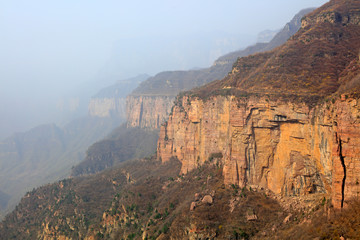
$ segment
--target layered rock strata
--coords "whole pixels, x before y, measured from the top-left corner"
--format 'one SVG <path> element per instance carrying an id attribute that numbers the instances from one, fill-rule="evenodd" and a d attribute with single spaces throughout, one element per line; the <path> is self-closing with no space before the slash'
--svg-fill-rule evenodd
<path id="1" fill-rule="evenodd" d="M 232 96 L 215 96 L 207 100 L 185 96 L 175 105 L 167 123 L 161 127 L 157 150 L 158 158 L 165 162 L 172 157 L 177 157 L 182 163 L 181 173 L 185 173 L 209 161 L 219 160 L 223 167 L 223 173 L 226 184 L 236 184 L 242 187 L 252 185 L 269 189 L 275 193 L 290 196 L 318 192 L 331 193 L 334 205 L 339 208 L 346 201 L 353 197 L 357 197 L 360 190 L 359 182 L 360 158 L 360 99 L 339 99 L 327 102 L 315 108 L 311 108 L 304 103 L 283 101 L 282 99 L 272 100 L 266 97 L 257 97 L 239 98 Z"/>

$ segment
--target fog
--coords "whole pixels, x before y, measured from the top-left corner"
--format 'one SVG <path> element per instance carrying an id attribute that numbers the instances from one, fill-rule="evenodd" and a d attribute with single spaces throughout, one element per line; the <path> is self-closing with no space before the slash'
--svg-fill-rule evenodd
<path id="1" fill-rule="evenodd" d="M 268 29 L 273 30 L 281 28 L 287 22 L 301 9 L 309 7 L 317 7 L 328 1 L 322 0 L 228 0 L 224 1 L 206 0 L 191 1 L 187 0 L 122 1 L 66 0 L 59 1 L 39 0 L 0 0 L 0 7 L 0 117 L 0 140 L 15 132 L 24 131 L 41 123 L 54 122 L 61 124 L 68 119 L 62 115 L 69 112 L 70 106 L 76 107 L 79 95 L 90 96 L 100 89 L 120 79 L 132 77 L 144 73 L 152 75 L 165 70 L 183 70 L 199 67 L 207 67 L 219 56 L 228 52 L 242 48 L 254 43 L 259 32 Z"/>

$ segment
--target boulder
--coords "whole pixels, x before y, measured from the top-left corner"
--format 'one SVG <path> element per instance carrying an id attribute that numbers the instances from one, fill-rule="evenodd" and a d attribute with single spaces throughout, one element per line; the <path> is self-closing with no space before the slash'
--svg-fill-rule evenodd
<path id="1" fill-rule="evenodd" d="M 190 206 L 190 211 L 193 211 L 196 207 L 197 203 L 196 205 L 196 202 L 192 202 Z"/>
<path id="2" fill-rule="evenodd" d="M 199 193 L 195 193 L 195 194 L 194 198 L 195 196 L 195 201 L 199 201 L 201 197 L 201 195 Z"/>
<path id="3" fill-rule="evenodd" d="M 212 204 L 213 202 L 213 198 L 209 195 L 205 195 L 202 200 L 202 203 Z"/>

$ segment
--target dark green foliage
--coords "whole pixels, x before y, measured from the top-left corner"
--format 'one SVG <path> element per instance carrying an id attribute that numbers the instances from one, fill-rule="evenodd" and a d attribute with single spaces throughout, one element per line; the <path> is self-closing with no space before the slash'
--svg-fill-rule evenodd
<path id="1" fill-rule="evenodd" d="M 208 158 L 209 162 L 211 162 L 215 159 L 222 159 L 223 158 L 223 154 L 220 152 L 216 153 L 214 153 L 210 154 L 209 159 Z"/>
<path id="2" fill-rule="evenodd" d="M 162 215 L 161 213 L 157 213 L 154 217 L 154 219 L 159 219 L 163 216 Z"/>

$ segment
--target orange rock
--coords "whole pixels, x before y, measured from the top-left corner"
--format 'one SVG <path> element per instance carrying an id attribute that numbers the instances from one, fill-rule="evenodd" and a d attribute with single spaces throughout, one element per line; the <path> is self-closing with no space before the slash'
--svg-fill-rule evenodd
<path id="1" fill-rule="evenodd" d="M 341 139 L 347 174 L 344 190 L 345 200 L 358 196 L 360 189 L 360 153 L 360 105 L 356 99 L 339 100 L 330 106 L 325 104 L 312 109 L 303 103 L 286 102 L 281 100 L 273 101 L 259 97 L 251 97 L 247 99 L 238 99 L 232 96 L 217 96 L 205 101 L 183 97 L 182 106 L 175 106 L 166 125 L 161 127 L 157 151 L 159 160 L 167 161 L 172 157 L 177 157 L 182 163 L 181 173 L 185 173 L 211 159 L 211 155 L 215 153 L 221 153 L 223 157 L 221 161 L 223 168 L 224 180 L 226 184 L 236 184 L 242 187 L 249 185 L 259 186 L 270 190 L 275 193 L 290 196 L 295 196 L 319 192 L 332 194 L 334 206 L 340 208 L 343 197 L 342 186 L 344 172 L 339 154 L 339 139 Z"/>

